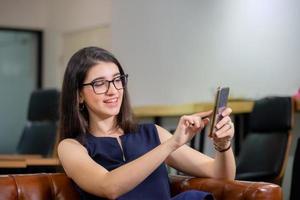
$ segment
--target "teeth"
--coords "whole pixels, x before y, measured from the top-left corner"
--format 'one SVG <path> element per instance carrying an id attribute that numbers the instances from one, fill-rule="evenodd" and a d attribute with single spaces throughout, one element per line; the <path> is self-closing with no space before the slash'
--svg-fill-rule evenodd
<path id="1" fill-rule="evenodd" d="M 112 103 L 117 102 L 117 98 L 114 99 L 106 100 L 105 103 Z"/>

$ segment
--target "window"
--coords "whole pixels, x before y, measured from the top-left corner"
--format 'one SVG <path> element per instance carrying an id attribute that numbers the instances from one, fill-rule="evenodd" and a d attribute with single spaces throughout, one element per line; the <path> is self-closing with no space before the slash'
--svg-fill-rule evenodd
<path id="1" fill-rule="evenodd" d="M 38 31 L 6 28 L 0 28 L 0 90 L 1 94 L 0 103 L 0 153 L 14 153 L 27 116 L 27 111 L 30 93 L 35 89 L 42 87 L 42 39 L 42 32 Z"/>

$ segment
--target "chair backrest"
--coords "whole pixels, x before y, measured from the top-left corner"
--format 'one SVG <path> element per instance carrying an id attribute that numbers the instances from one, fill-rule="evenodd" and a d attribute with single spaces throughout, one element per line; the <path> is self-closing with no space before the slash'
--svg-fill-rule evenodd
<path id="1" fill-rule="evenodd" d="M 251 132 L 261 132 L 266 133 L 271 132 L 285 132 L 290 130 L 292 126 L 293 102 L 291 97 L 268 97 L 255 101 L 255 103 L 252 112 L 250 116 L 250 121 L 249 128 Z"/>
<path id="2" fill-rule="evenodd" d="M 298 138 L 297 143 L 296 151 L 295 151 L 293 164 L 292 175 L 292 182 L 291 187 L 290 200 L 299 200 L 300 198 L 300 189 L 299 191 L 300 183 L 300 138 Z"/>
<path id="3" fill-rule="evenodd" d="M 282 179 L 287 160 L 291 142 L 291 137 L 290 130 L 292 126 L 293 108 L 293 103 L 291 97 L 268 97 L 255 101 L 253 111 L 250 116 L 249 132 L 242 144 L 237 163 L 237 179 L 241 180 L 262 181 L 271 182 L 281 184 Z"/>
<path id="4" fill-rule="evenodd" d="M 58 119 L 58 113 L 59 101 L 60 93 L 58 90 L 54 89 L 45 89 L 43 90 L 37 90 L 32 92 L 29 103 L 28 111 L 27 120 L 32 122 L 35 121 L 57 121 Z"/>
<path id="5" fill-rule="evenodd" d="M 39 154 L 45 156 L 52 156 L 57 137 L 57 127 L 59 98 L 60 94 L 58 90 L 52 89 L 47 89 L 45 90 L 39 90 L 33 91 L 31 95 L 29 104 L 27 122 L 25 126 L 17 147 L 17 152 L 20 154 Z"/>

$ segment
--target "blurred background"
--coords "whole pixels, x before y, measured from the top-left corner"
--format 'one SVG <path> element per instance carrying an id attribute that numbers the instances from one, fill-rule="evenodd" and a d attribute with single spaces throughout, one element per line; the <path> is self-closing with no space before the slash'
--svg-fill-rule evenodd
<path id="1" fill-rule="evenodd" d="M 156 105 L 172 105 L 196 102 L 212 102 L 217 85 L 230 86 L 230 99 L 256 99 L 267 96 L 293 96 L 300 87 L 300 39 L 300 0 L 229 0 L 225 1 L 209 0 L 88 0 L 0 0 L 0 148 L 0 153 L 12 153 L 17 145 L 26 117 L 30 91 L 39 88 L 55 88 L 60 90 L 66 64 L 71 55 L 80 48 L 87 46 L 100 46 L 113 52 L 129 75 L 129 89 L 133 106 Z M 289 164 L 283 186 L 286 199 L 289 194 L 291 164 Z M 298 111 L 296 115 L 296 125 L 293 131 L 295 136 L 293 142 L 299 135 L 300 116 Z M 292 160 L 295 143 L 293 143 L 290 158 Z M 165 120 L 164 124 L 172 123 Z"/>

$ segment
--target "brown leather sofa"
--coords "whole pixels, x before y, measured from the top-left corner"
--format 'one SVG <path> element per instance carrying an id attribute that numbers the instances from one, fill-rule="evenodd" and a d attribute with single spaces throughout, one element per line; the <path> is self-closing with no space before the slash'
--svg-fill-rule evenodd
<path id="1" fill-rule="evenodd" d="M 5 175 L 0 176 L 0 200 L 78 200 L 79 197 L 70 180 L 64 173 L 40 173 L 39 174 Z M 180 176 L 170 176 L 172 192 L 173 195 L 186 190 L 195 189 L 212 192 L 217 200 L 237 200 L 241 199 L 246 200 L 277 200 L 282 199 L 282 192 L 280 187 L 276 185 L 268 183 L 256 182 L 228 181 L 203 178 L 191 178 Z"/>

